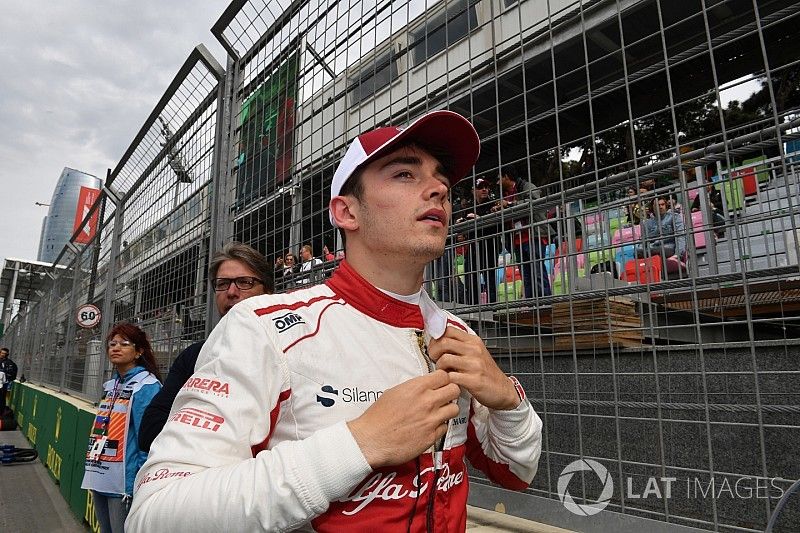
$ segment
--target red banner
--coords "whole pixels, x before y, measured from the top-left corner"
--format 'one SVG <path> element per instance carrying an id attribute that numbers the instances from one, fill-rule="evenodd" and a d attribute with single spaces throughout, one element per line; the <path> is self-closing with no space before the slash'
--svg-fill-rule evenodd
<path id="1" fill-rule="evenodd" d="M 88 213 L 92 206 L 99 196 L 100 189 L 81 186 L 73 228 L 73 233 L 79 228 L 81 223 Z M 94 236 L 97 228 L 99 217 L 99 209 L 92 214 L 90 219 L 87 223 L 81 230 L 74 242 L 84 244 L 89 243 Z"/>

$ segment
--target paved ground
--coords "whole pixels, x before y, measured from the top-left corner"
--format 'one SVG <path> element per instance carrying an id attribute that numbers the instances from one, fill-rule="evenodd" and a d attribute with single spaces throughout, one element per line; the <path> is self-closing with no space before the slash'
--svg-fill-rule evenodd
<path id="1" fill-rule="evenodd" d="M 0 464 L 0 531 L 4 533 L 85 533 L 89 530 L 81 524 L 70 510 L 58 487 L 50 477 L 43 463 L 38 459 L 30 463 L 22 463 L 4 466 Z M 0 435 L 0 444 L 11 444 L 20 448 L 30 448 L 30 444 L 20 431 L 2 431 Z"/>
<path id="2" fill-rule="evenodd" d="M 568 530 L 556 527 L 538 523 L 504 514 L 475 507 L 468 507 L 468 519 L 466 528 L 468 533 L 484 533 L 503 532 L 526 533 L 575 533 Z"/>
<path id="3" fill-rule="evenodd" d="M 5 466 L 0 465 L 0 533 L 87 533 L 88 529 L 73 515 L 58 488 L 48 474 L 46 468 L 40 460 L 29 463 L 24 463 Z M 570 533 L 566 530 L 536 523 L 500 513 L 469 506 L 467 527 L 468 533 L 516 532 L 523 533 Z M 29 448 L 30 444 L 19 430 L 0 432 L 0 444 L 11 444 L 20 448 Z"/>

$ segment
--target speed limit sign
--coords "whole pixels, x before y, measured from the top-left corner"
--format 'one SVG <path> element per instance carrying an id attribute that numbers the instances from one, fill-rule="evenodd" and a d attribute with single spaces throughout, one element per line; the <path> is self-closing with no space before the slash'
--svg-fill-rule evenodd
<path id="1" fill-rule="evenodd" d="M 91 304 L 84 304 L 77 309 L 76 318 L 77 325 L 83 328 L 94 328 L 100 323 L 101 317 L 100 309 L 96 306 Z"/>

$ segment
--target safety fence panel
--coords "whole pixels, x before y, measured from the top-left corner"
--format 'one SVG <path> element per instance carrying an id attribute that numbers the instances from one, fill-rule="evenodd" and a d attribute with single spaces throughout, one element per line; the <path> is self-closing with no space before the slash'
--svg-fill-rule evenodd
<path id="1" fill-rule="evenodd" d="M 126 320 L 136 322 L 148 333 L 159 367 L 165 373 L 175 356 L 184 348 L 204 335 L 206 328 L 208 242 L 211 216 L 210 184 L 213 177 L 217 127 L 217 99 L 222 70 L 205 49 L 199 47 L 191 55 L 111 176 L 122 198 L 119 206 L 117 248 L 111 251 L 116 265 L 113 281 L 115 291 L 110 303 L 110 323 Z"/>
<path id="2" fill-rule="evenodd" d="M 470 118 L 482 138 L 481 156 L 473 174 L 451 190 L 453 217 L 445 254 L 428 267 L 426 290 L 478 332 L 503 368 L 519 376 L 545 423 L 544 451 L 528 503 L 509 512 L 533 518 L 543 509 L 560 524 L 577 524 L 574 514 L 603 495 L 603 512 L 592 524 L 618 530 L 617 513 L 709 529 L 763 530 L 782 493 L 800 476 L 787 441 L 798 434 L 797 366 L 789 362 L 798 351 L 798 213 L 798 55 L 788 43 L 800 11 L 798 2 L 520 1 L 457 0 L 421 3 L 296 2 L 231 4 L 213 30 L 236 62 L 231 128 L 235 142 L 228 158 L 229 237 L 251 244 L 275 260 L 278 291 L 324 281 L 344 252 L 327 216 L 331 176 L 349 142 L 360 132 L 383 124 L 405 124 L 429 109 L 447 108 Z M 611 486 L 590 471 L 567 477 L 573 506 L 565 504 L 561 473 L 588 460 L 606 470 Z M 727 499 L 718 488 L 737 483 L 751 487 Z M 490 492 L 479 504 L 493 507 L 501 493 Z M 789 509 L 778 526 L 799 522 Z M 670 498 L 664 496 L 665 482 L 676 478 Z M 478 485 L 491 483 L 476 471 Z M 767 481 L 772 489 L 755 491 Z"/>
<path id="3" fill-rule="evenodd" d="M 190 55 L 114 170 L 110 171 L 103 190 L 78 227 L 43 283 L 39 301 L 16 315 L 5 336 L 12 341 L 12 350 L 22 363 L 21 372 L 28 379 L 94 401 L 110 372 L 103 336 L 115 322 L 126 320 L 139 324 L 150 335 L 160 368 L 165 373 L 177 352 L 206 333 L 208 240 L 211 226 L 211 183 L 216 171 L 217 127 L 217 103 L 224 71 L 201 44 Z M 93 304 L 100 314 L 83 308 Z"/>

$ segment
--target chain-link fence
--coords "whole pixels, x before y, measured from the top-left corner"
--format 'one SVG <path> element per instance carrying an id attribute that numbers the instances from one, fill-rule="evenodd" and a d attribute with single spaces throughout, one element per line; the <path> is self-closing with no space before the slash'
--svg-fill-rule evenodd
<path id="1" fill-rule="evenodd" d="M 192 52 L 114 170 L 110 171 L 102 192 L 58 261 L 67 267 L 54 267 L 42 290 L 42 299 L 16 316 L 7 330 L 11 350 L 22 357 L 21 370 L 28 378 L 95 401 L 109 370 L 102 336 L 113 323 L 125 320 L 138 323 L 148 334 L 160 368 L 165 374 L 173 358 L 188 344 L 205 337 L 207 322 L 206 268 L 211 227 L 210 186 L 218 171 L 216 167 L 218 105 L 224 71 L 204 47 L 200 46 Z M 102 321 L 86 321 L 83 328 L 77 325 L 76 311 L 89 303 L 101 311 Z M 100 223 L 88 244 L 79 244 L 82 231 L 95 213 Z"/>
<path id="2" fill-rule="evenodd" d="M 800 3 L 789 1 L 575 1 L 456 0 L 399 2 L 287 1 L 280 2 L 234 1 L 211 30 L 229 54 L 227 74 L 202 50 L 194 51 L 108 180 L 100 203 L 102 224 L 92 244 L 67 249 L 68 267 L 54 272 L 38 303 L 18 313 L 5 336 L 29 378 L 92 398 L 106 368 L 100 337 L 112 322 L 134 319 L 150 333 L 162 370 L 189 342 L 203 338 L 214 322 L 206 274 L 209 253 L 230 239 L 251 244 L 276 263 L 277 291 L 324 281 L 343 254 L 343 245 L 328 220 L 327 205 L 332 174 L 348 143 L 360 132 L 378 125 L 406 123 L 428 110 L 446 108 L 468 116 L 480 134 L 483 151 L 472 175 L 452 191 L 453 217 L 446 253 L 427 268 L 426 289 L 446 308 L 463 317 L 480 335 L 503 368 L 519 377 L 545 424 L 543 454 L 535 481 L 507 512 L 566 526 L 623 531 L 655 526 L 644 519 L 715 530 L 762 531 L 779 497 L 800 473 L 794 453 L 798 432 L 799 267 L 800 53 L 795 45 Z M 605 481 L 584 468 L 569 485 L 570 500 L 595 505 L 608 479 L 616 489 L 594 521 L 569 514 L 559 482 L 566 465 L 590 458 L 611 474 Z M 93 329 L 75 328 L 74 309 L 87 301 L 103 309 L 103 323 Z M 472 501 L 492 507 L 501 497 L 475 472 Z M 787 508 L 779 524 L 789 532 L 800 525 L 798 511 Z M 303 245 L 311 246 L 311 259 L 300 254 Z"/>

